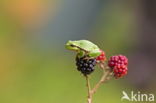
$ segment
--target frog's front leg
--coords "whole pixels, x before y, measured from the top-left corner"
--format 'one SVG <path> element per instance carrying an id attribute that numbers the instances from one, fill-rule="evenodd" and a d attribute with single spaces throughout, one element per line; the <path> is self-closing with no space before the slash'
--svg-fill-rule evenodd
<path id="1" fill-rule="evenodd" d="M 87 54 L 83 51 L 78 51 L 77 57 L 81 58 L 82 57 L 86 55 Z"/>

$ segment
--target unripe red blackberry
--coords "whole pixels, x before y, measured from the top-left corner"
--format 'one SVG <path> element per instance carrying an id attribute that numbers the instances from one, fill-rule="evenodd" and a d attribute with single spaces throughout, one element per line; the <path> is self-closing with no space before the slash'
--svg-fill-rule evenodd
<path id="1" fill-rule="evenodd" d="M 101 53 L 96 59 L 97 62 L 104 62 L 106 59 L 105 53 L 102 49 L 101 51 L 100 49 Z"/>
<path id="2" fill-rule="evenodd" d="M 91 59 L 93 58 L 87 59 L 89 58 L 86 59 L 85 57 L 79 58 L 77 56 L 76 61 L 77 70 L 81 72 L 82 74 L 87 75 L 93 72 L 94 71 L 94 67 L 96 64 L 96 59 Z"/>
<path id="3" fill-rule="evenodd" d="M 116 65 L 113 69 L 114 75 L 117 79 L 118 78 L 122 77 L 127 74 L 128 69 L 127 66 L 126 66 L 123 64 L 120 64 Z"/>
<path id="4" fill-rule="evenodd" d="M 126 65 L 128 65 L 128 61 L 127 57 L 122 55 L 117 55 L 119 56 L 114 56 L 110 57 L 109 61 L 108 62 L 108 66 L 112 68 L 113 69 L 116 65 L 121 64 L 128 66 Z"/>

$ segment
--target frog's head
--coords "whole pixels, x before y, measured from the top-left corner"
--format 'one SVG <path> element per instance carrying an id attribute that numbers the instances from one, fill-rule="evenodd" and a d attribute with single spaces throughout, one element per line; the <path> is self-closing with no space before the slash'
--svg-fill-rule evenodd
<path id="1" fill-rule="evenodd" d="M 77 43 L 78 42 L 69 40 L 66 44 L 65 46 L 67 49 L 76 51 L 80 49 L 77 48 Z"/>

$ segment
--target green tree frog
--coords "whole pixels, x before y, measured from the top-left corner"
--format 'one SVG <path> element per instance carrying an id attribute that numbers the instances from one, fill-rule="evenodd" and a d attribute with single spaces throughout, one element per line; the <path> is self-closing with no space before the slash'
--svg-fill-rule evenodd
<path id="1" fill-rule="evenodd" d="M 65 46 L 68 50 L 72 50 L 77 52 L 79 57 L 81 57 L 85 55 L 88 55 L 90 57 L 96 57 L 100 55 L 101 53 L 99 47 L 93 43 L 87 40 L 79 40 L 73 41 L 69 40 L 66 44 Z"/>

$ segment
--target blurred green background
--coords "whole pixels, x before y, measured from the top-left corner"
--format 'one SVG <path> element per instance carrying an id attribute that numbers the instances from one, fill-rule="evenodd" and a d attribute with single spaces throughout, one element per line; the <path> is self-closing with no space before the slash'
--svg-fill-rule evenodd
<path id="1" fill-rule="evenodd" d="M 106 53 L 107 58 L 113 55 L 120 54 L 126 55 L 129 59 L 129 70 L 128 75 L 121 79 L 116 80 L 114 79 L 101 86 L 93 99 L 93 103 L 121 103 L 122 91 L 129 93 L 133 91 L 137 93 L 139 91 L 142 93 L 156 93 L 156 87 L 155 76 L 156 68 L 156 40 L 155 42 L 156 34 L 156 0 L 110 0 L 112 1 L 104 0 L 1 0 L 0 3 L 0 103 L 86 103 L 87 92 L 85 78 L 76 70 L 75 63 L 75 53 L 65 50 L 64 45 L 68 40 L 72 40 L 87 39 L 99 45 Z M 91 82 L 92 86 L 100 79 L 101 73 L 98 67 L 91 76 Z M 128 103 L 130 102 L 125 100 L 124 103 Z M 144 103 L 148 102 L 140 102 Z"/>

